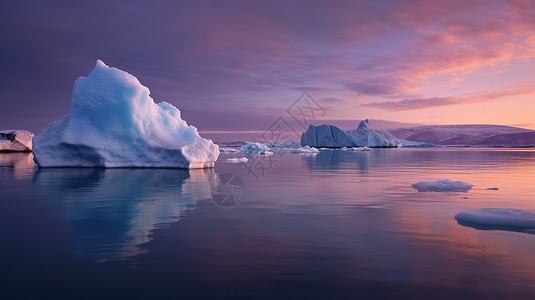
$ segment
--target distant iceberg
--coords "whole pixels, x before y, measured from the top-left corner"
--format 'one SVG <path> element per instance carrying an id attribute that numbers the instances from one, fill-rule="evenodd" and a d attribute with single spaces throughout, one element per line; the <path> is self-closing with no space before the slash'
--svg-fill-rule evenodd
<path id="1" fill-rule="evenodd" d="M 479 209 L 474 209 L 465 211 L 458 213 L 455 217 L 459 224 L 479 229 L 496 230 L 504 230 L 519 231 L 531 233 L 535 233 L 535 211 L 507 208 L 481 208 Z"/>
<path id="2" fill-rule="evenodd" d="M 460 181 L 454 181 L 450 179 L 443 179 L 445 180 L 440 180 L 433 182 L 426 181 L 422 181 L 412 185 L 412 187 L 418 190 L 418 192 L 467 192 L 474 186 L 471 184 L 466 182 Z"/>
<path id="3" fill-rule="evenodd" d="M 0 152 L 31 152 L 33 147 L 32 144 L 32 139 L 35 135 L 31 132 L 23 130 L 0 130 Z"/>
<path id="4" fill-rule="evenodd" d="M 95 69 L 86 77 L 79 77 L 74 84 L 71 106 L 71 112 L 58 121 L 53 122 L 42 132 L 33 139 L 35 160 L 39 167 L 142 167 L 203 168 L 212 167 L 220 153 L 217 145 L 208 139 L 201 138 L 195 127 L 189 126 L 181 117 L 180 110 L 166 102 L 155 103 L 151 97 L 149 89 L 141 84 L 136 77 L 118 69 L 109 67 L 98 59 Z"/>
<path id="5" fill-rule="evenodd" d="M 373 147 L 378 148 L 382 147 L 386 148 L 401 147 L 402 145 L 399 140 L 388 132 L 383 130 L 370 129 L 368 120 L 360 121 L 360 124 L 356 130 L 347 130 L 345 131 L 333 125 L 328 124 L 319 126 L 311 125 L 308 127 L 307 131 L 302 134 L 301 139 L 301 146 L 322 147 Z"/>

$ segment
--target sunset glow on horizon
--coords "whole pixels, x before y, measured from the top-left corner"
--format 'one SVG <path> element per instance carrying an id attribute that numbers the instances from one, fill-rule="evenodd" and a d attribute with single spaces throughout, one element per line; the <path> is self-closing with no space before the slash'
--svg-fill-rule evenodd
<path id="1" fill-rule="evenodd" d="M 39 133 L 48 123 L 68 113 L 73 81 L 79 76 L 87 76 L 98 58 L 133 75 L 150 88 L 153 100 L 169 102 L 181 110 L 185 120 L 203 131 L 263 130 L 306 90 L 326 111 L 324 118 L 330 120 L 359 120 L 365 118 L 417 124 L 496 124 L 535 129 L 535 1 L 523 0 L 485 1 L 436 1 L 414 0 L 384 1 L 341 1 L 333 2 L 313 1 L 217 1 L 187 2 L 164 1 L 157 3 L 121 1 L 98 1 L 80 5 L 35 1 L 3 3 L 0 12 L 2 55 L 0 94 L 3 105 L 12 109 L 0 111 L 0 127 L 26 128 Z"/>

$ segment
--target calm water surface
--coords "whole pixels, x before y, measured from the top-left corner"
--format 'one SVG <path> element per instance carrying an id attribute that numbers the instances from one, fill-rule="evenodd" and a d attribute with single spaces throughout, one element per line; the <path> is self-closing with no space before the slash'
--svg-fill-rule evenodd
<path id="1" fill-rule="evenodd" d="M 400 149 L 377 149 L 372 152 L 324 151 L 313 157 L 287 153 L 253 161 L 246 165 L 224 163 L 231 155 L 222 155 L 214 170 L 132 169 L 35 169 L 31 154 L 0 154 L 0 286 L 4 298 L 207 298 L 403 298 L 532 298 L 535 291 L 535 235 L 518 232 L 477 229 L 459 225 L 452 216 L 469 208 L 502 207 L 535 210 L 535 149 L 404 148 Z M 410 185 L 422 180 L 447 179 L 468 181 L 476 186 L 467 193 L 418 192 Z"/>

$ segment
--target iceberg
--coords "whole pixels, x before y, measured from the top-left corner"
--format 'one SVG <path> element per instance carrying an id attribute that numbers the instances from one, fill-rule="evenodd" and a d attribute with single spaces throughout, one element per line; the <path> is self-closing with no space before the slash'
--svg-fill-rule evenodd
<path id="1" fill-rule="evenodd" d="M 39 167 L 159 167 L 192 169 L 213 167 L 220 153 L 218 146 L 208 139 L 201 138 L 196 128 L 186 123 L 181 117 L 181 112 L 174 106 L 165 102 L 155 103 L 151 97 L 149 89 L 141 84 L 136 77 L 119 69 L 110 67 L 98 60 L 94 70 L 86 77 L 79 77 L 74 84 L 70 113 L 52 123 L 33 139 L 34 149 L 34 159 Z"/>
<path id="2" fill-rule="evenodd" d="M 466 182 L 460 181 L 454 181 L 450 179 L 445 179 L 443 180 L 439 180 L 435 182 L 423 181 L 416 183 L 411 186 L 419 191 L 417 192 L 463 192 L 467 192 L 474 186 L 471 184 Z"/>
<path id="3" fill-rule="evenodd" d="M 345 131 L 333 125 L 328 124 L 317 126 L 313 125 L 309 125 L 308 130 L 301 135 L 301 146 L 322 147 L 365 147 L 386 148 L 401 147 L 402 145 L 398 139 L 385 130 L 370 129 L 368 119 L 361 121 L 356 130 L 347 130 Z"/>
<path id="4" fill-rule="evenodd" d="M 527 210 L 507 208 L 482 208 L 478 209 L 474 209 L 461 212 L 454 216 L 455 218 L 460 225 L 472 227 L 477 229 L 496 230 L 505 230 L 526 232 L 531 233 L 535 233 L 535 212 Z"/>
<path id="5" fill-rule="evenodd" d="M 33 147 L 32 146 L 32 138 L 34 137 L 34 133 L 24 130 L 0 130 L 0 152 L 31 152 Z"/>

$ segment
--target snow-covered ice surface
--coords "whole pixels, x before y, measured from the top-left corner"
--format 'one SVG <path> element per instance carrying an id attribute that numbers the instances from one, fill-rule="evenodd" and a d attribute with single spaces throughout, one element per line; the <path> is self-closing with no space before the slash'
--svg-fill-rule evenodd
<path id="1" fill-rule="evenodd" d="M 249 160 L 245 157 L 241 157 L 239 158 L 230 158 L 225 160 L 225 162 L 230 163 L 243 163 L 248 161 Z"/>
<path id="2" fill-rule="evenodd" d="M 384 130 L 370 129 L 368 119 L 361 121 L 357 129 L 345 131 L 333 125 L 328 124 L 319 126 L 311 125 L 308 127 L 307 131 L 302 134 L 301 139 L 301 146 L 324 147 L 381 147 L 390 148 L 402 146 L 398 139 L 388 132 Z"/>
<path id="3" fill-rule="evenodd" d="M 0 152 L 28 152 L 32 151 L 32 139 L 35 135 L 33 133 L 25 130 L 0 130 Z"/>
<path id="4" fill-rule="evenodd" d="M 183 168 L 205 168 L 213 166 L 220 153 L 218 147 L 210 140 L 201 138 L 195 127 L 189 126 L 181 117 L 180 110 L 166 102 L 155 103 L 151 97 L 149 89 L 141 84 L 136 77 L 118 69 L 109 67 L 99 60 L 94 69 L 87 77 L 79 77 L 74 84 L 71 106 L 71 112 L 58 121 L 53 122 L 42 132 L 33 138 L 35 161 L 40 167 L 160 167 Z"/>
<path id="5" fill-rule="evenodd" d="M 506 230 L 526 232 L 531 233 L 535 233 L 535 212 L 527 210 L 507 208 L 481 208 L 479 209 L 474 209 L 465 211 L 458 213 L 455 217 L 459 224 L 479 229 L 496 230 Z"/>
<path id="6" fill-rule="evenodd" d="M 471 184 L 466 182 L 460 181 L 454 181 L 450 179 L 445 179 L 443 180 L 439 180 L 434 182 L 426 181 L 422 181 L 414 184 L 411 186 L 419 191 L 417 192 L 467 192 L 474 186 Z"/>
<path id="7" fill-rule="evenodd" d="M 521 128 L 498 125 L 485 125 L 472 124 L 468 125 L 431 125 L 408 128 L 399 128 L 388 131 L 398 138 L 412 141 L 427 142 L 439 145 L 479 145 L 483 146 L 496 145 L 535 145 L 535 131 Z"/>

